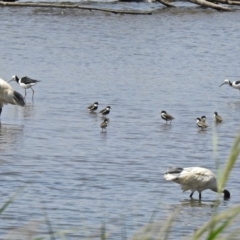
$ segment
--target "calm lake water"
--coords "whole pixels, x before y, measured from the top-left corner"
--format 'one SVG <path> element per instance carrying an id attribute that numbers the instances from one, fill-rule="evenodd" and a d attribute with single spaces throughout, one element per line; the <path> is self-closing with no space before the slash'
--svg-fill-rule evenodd
<path id="1" fill-rule="evenodd" d="M 1 216 L 0 233 L 1 239 L 12 239 L 13 231 L 19 227 L 30 229 L 35 232 L 35 236 L 49 236 L 44 215 L 46 213 L 54 231 L 56 239 L 63 239 L 61 233 L 65 232 L 66 239 L 91 239 L 99 234 L 101 225 L 105 223 L 109 239 L 128 239 L 149 221 L 154 211 L 156 221 L 163 221 L 177 208 L 182 207 L 170 239 L 180 238 L 187 236 L 209 219 L 214 210 L 213 205 L 216 194 L 210 191 L 204 191 L 201 203 L 189 199 L 190 192 L 183 193 L 178 185 L 164 180 L 163 175 L 169 167 L 175 166 L 182 167 L 199 166 L 206 167 L 216 172 L 212 145 L 213 133 L 216 132 L 218 137 L 218 157 L 220 164 L 224 166 L 232 143 L 239 129 L 240 92 L 225 85 L 219 88 L 224 79 L 239 80 L 240 76 L 239 56 L 240 46 L 240 29 L 239 12 L 225 13 L 198 8 L 194 5 L 172 9 L 161 9 L 152 15 L 118 15 L 107 13 L 62 9 L 0 8 L 0 54 L 0 76 L 8 82 L 14 74 L 21 77 L 26 75 L 41 81 L 35 88 L 34 103 L 31 99 L 32 91 L 27 89 L 26 107 L 5 106 L 2 113 L 0 131 L 0 182 L 1 204 L 8 200 L 20 187 L 26 186 L 8 207 Z M 240 202 L 239 182 L 240 166 L 237 162 L 226 187 L 232 194 L 230 201 L 219 201 L 219 211 Z M 100 110 L 108 105 L 112 107 L 109 126 L 106 132 L 102 133 L 100 127 L 102 118 L 96 114 L 89 114 L 85 107 L 98 100 Z M 135 3 L 127 4 L 106 4 L 107 7 L 146 9 L 157 8 L 159 4 Z M 194 119 L 206 114 L 209 127 L 207 131 L 199 131 Z M 171 125 L 166 125 L 159 114 L 164 109 L 176 118 Z M 215 110 L 225 119 L 223 123 L 215 127 L 212 116 Z M 24 94 L 24 90 L 15 82 L 10 83 L 18 91 Z M 15 239 L 20 239 L 20 233 L 17 229 L 18 234 Z M 193 196 L 198 199 L 198 193 Z"/>

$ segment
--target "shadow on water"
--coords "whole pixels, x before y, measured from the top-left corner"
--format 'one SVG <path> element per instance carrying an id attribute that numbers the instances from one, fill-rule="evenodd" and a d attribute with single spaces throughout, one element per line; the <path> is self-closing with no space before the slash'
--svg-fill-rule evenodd
<path id="1" fill-rule="evenodd" d="M 23 134 L 23 129 L 25 127 L 20 125 L 20 126 L 1 124 L 0 122 L 0 152 L 8 150 L 9 147 L 14 146 L 15 148 L 15 144 L 20 140 L 20 138 Z"/>
<path id="2" fill-rule="evenodd" d="M 216 207 L 220 205 L 220 201 L 218 200 L 212 200 L 214 201 L 208 200 L 191 199 L 185 199 L 181 201 L 180 202 L 180 207 L 212 207 L 210 208 Z"/>
<path id="3" fill-rule="evenodd" d="M 23 109 L 22 107 L 22 112 L 23 116 L 25 119 L 28 118 L 32 117 L 35 113 L 34 104 L 35 103 L 28 103 Z"/>
<path id="4" fill-rule="evenodd" d="M 233 102 L 228 102 L 227 105 L 231 108 L 240 108 L 240 101 L 237 101 Z"/>
<path id="5" fill-rule="evenodd" d="M 172 124 L 167 124 L 165 123 L 160 125 L 161 130 L 166 131 L 168 131 L 172 129 Z"/>

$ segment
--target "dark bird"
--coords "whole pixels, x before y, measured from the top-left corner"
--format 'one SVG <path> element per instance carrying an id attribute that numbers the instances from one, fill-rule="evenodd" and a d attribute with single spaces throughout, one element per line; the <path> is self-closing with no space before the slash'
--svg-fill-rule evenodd
<path id="1" fill-rule="evenodd" d="M 161 114 L 161 118 L 166 121 L 166 124 L 169 120 L 171 124 L 171 121 L 175 118 L 173 117 L 165 111 L 164 110 L 159 114 Z"/>
<path id="2" fill-rule="evenodd" d="M 93 112 L 97 110 L 98 108 L 98 102 L 94 102 L 94 103 L 87 107 L 87 109 L 91 112 Z"/>
<path id="3" fill-rule="evenodd" d="M 105 107 L 107 108 L 102 109 L 99 113 L 100 114 L 103 116 L 105 116 L 109 114 L 110 112 L 111 107 L 109 106 Z"/>
<path id="4" fill-rule="evenodd" d="M 191 190 L 191 193 L 189 197 L 192 198 L 193 195 L 195 191 L 199 191 L 199 199 L 201 199 L 201 194 L 203 190 L 209 189 L 215 192 L 218 192 L 218 189 L 217 180 L 214 174 L 208 169 L 200 167 L 189 167 L 187 168 L 169 168 L 165 174 L 164 173 L 164 178 L 168 181 L 172 181 L 181 185 L 183 192 L 190 190 Z M 221 191 L 224 193 L 224 199 L 229 199 L 230 197 L 230 192 L 225 189 Z"/>
<path id="5" fill-rule="evenodd" d="M 25 94 L 24 99 L 26 96 L 26 89 L 31 88 L 33 93 L 32 94 L 32 100 L 34 95 L 34 91 L 32 87 L 32 86 L 36 85 L 39 81 L 40 82 L 39 80 L 35 80 L 30 78 L 26 76 L 19 79 L 15 74 L 13 77 L 12 75 L 12 79 L 8 82 L 15 81 L 21 86 L 21 87 L 25 89 Z"/>
<path id="6" fill-rule="evenodd" d="M 202 122 L 200 118 L 196 118 L 196 120 L 197 126 L 201 128 L 202 130 L 207 128 L 209 126 L 204 122 Z"/>
<path id="7" fill-rule="evenodd" d="M 214 113 L 214 118 L 217 123 L 219 123 L 223 121 L 222 117 L 217 114 L 219 113 L 215 112 Z"/>
<path id="8" fill-rule="evenodd" d="M 109 119 L 107 118 L 105 118 L 103 122 L 102 122 L 100 126 L 102 129 L 102 133 L 104 128 L 105 130 L 107 128 Z"/>
<path id="9" fill-rule="evenodd" d="M 11 86 L 11 85 L 7 83 L 7 82 L 0 78 L 0 116 L 1 114 L 3 105 L 10 104 L 21 106 L 25 106 L 25 102 L 23 96 L 19 93 L 15 91 L 14 90 Z"/>

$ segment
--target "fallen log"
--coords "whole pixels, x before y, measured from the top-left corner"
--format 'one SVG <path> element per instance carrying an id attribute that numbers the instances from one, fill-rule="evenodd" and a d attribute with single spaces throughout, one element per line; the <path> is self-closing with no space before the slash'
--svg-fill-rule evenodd
<path id="1" fill-rule="evenodd" d="M 0 6 L 4 6 L 21 7 L 37 7 L 56 8 L 67 8 L 78 9 L 94 11 L 100 11 L 113 13 L 117 14 L 121 14 L 144 15 L 148 15 L 153 13 L 153 11 L 147 11 L 129 10 L 111 9 L 94 7 L 90 6 L 86 6 L 71 4 L 64 4 L 46 3 L 33 3 L 25 2 L 27 3 L 13 2 L 1 2 L 0 0 Z"/>
<path id="2" fill-rule="evenodd" d="M 168 7 L 175 7 L 175 6 L 171 4 L 167 1 L 163 0 L 155 0 L 162 4 Z"/>
<path id="3" fill-rule="evenodd" d="M 215 3 L 210 2 L 205 0 L 190 0 L 190 2 L 197 4 L 201 6 L 212 8 L 220 11 L 231 11 L 231 9 L 227 7 L 222 6 Z"/>

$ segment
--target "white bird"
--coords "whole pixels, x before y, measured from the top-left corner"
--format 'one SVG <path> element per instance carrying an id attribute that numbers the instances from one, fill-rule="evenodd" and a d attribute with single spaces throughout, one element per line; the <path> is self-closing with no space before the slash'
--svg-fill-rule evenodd
<path id="1" fill-rule="evenodd" d="M 220 87 L 225 84 L 227 84 L 232 87 L 236 89 L 240 90 L 240 81 L 236 81 L 232 82 L 230 80 L 226 79 L 225 79 L 223 83 L 218 87 Z"/>
<path id="2" fill-rule="evenodd" d="M 40 82 L 39 80 L 35 80 L 30 78 L 26 76 L 19 79 L 16 75 L 13 75 L 11 80 L 8 82 L 15 81 L 21 86 L 21 87 L 25 89 L 25 96 L 23 97 L 26 97 L 26 89 L 31 88 L 33 93 L 32 94 L 32 100 L 34 95 L 34 91 L 32 87 L 32 86 L 36 85 L 39 81 Z"/>
<path id="3" fill-rule="evenodd" d="M 23 96 L 19 93 L 15 91 L 14 90 L 11 86 L 11 85 L 7 83 L 7 82 L 0 78 L 0 116 L 1 114 L 3 105 L 10 104 L 22 106 L 26 105 L 25 104 L 25 102 Z"/>
<path id="4" fill-rule="evenodd" d="M 217 180 L 214 174 L 209 170 L 205 168 L 199 167 L 190 167 L 186 168 L 169 168 L 165 174 L 164 173 L 164 178 L 168 181 L 172 181 L 177 183 L 181 185 L 183 192 L 186 191 L 191 190 L 190 198 L 192 198 L 194 192 L 197 191 L 199 192 L 199 199 L 201 199 L 201 194 L 203 190 L 209 189 L 215 192 L 218 192 L 217 185 Z M 224 193 L 224 199 L 229 199 L 230 197 L 230 193 L 228 190 L 224 189 L 222 192 Z"/>

